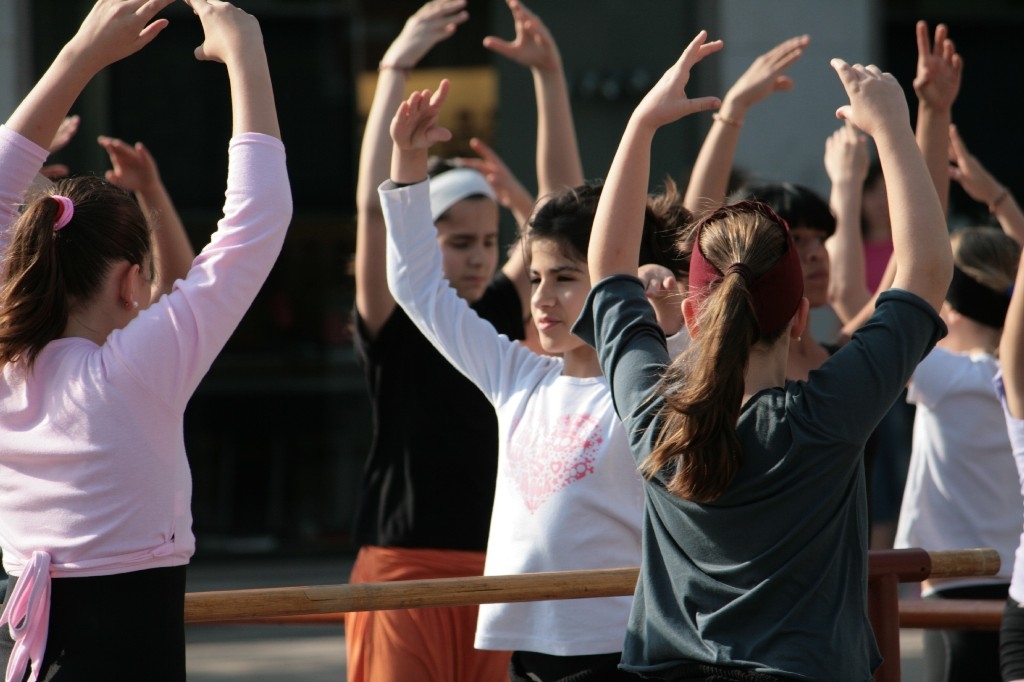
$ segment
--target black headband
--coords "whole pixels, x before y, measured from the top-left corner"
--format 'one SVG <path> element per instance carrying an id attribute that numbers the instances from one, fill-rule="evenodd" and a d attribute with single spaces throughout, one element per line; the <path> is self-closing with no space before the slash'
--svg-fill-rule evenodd
<path id="1" fill-rule="evenodd" d="M 1009 292 L 1001 292 L 985 286 L 954 265 L 952 279 L 945 298 L 952 308 L 966 317 L 982 324 L 998 329 L 1003 328 L 1010 301 Z"/>

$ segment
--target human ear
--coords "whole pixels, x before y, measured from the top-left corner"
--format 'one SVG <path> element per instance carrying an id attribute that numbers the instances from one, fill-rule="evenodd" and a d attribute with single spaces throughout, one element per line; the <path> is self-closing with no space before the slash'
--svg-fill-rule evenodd
<path id="1" fill-rule="evenodd" d="M 688 297 L 683 299 L 682 304 L 682 309 L 684 322 L 691 339 L 696 339 L 699 334 L 700 328 L 697 320 L 698 312 L 692 299 Z"/>
<path id="2" fill-rule="evenodd" d="M 800 339 L 806 329 L 809 318 L 809 311 L 810 307 L 808 298 L 802 297 L 799 306 L 792 319 L 793 320 L 790 331 L 790 337 L 794 339 Z"/>
<path id="3" fill-rule="evenodd" d="M 139 298 L 136 288 L 139 280 L 140 266 L 136 264 L 127 264 L 120 274 L 119 289 L 119 294 L 120 302 L 126 309 L 139 308 L 138 302 Z"/>

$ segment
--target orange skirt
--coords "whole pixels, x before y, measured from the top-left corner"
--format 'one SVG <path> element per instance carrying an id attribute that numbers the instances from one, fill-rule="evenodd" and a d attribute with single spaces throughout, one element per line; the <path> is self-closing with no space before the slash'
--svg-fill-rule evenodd
<path id="1" fill-rule="evenodd" d="M 478 606 L 359 612 L 345 614 L 348 682 L 503 682 L 507 681 L 510 652 L 480 651 L 473 648 Z M 387 582 L 391 581 L 478 576 L 483 574 L 484 552 L 446 550 L 392 548 L 368 546 L 359 550 L 349 583 Z"/>

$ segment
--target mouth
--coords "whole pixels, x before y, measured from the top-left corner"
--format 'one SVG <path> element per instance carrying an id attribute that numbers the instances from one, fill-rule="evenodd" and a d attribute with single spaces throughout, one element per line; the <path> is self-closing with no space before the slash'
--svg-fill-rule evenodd
<path id="1" fill-rule="evenodd" d="M 547 317 L 542 317 L 540 318 L 535 318 L 535 325 L 539 331 L 545 331 L 555 326 L 560 323 L 559 320 Z"/>

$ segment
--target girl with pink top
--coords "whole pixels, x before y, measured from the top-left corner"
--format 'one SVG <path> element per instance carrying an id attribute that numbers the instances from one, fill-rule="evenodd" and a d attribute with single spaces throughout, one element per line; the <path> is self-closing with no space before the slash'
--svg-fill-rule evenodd
<path id="1" fill-rule="evenodd" d="M 266 57 L 257 20 L 230 4 L 213 0 L 185 0 L 201 20 L 205 38 L 195 57 L 226 64 L 234 107 L 226 201 L 218 230 L 184 276 L 154 302 L 171 255 L 162 253 L 162 236 L 151 237 L 145 216 L 128 193 L 96 177 L 62 180 L 47 194 L 26 200 L 23 195 L 46 157 L 45 146 L 85 85 L 104 67 L 148 45 L 169 22 L 154 17 L 173 0 L 99 0 L 74 36 L 0 132 L 0 305 L 0 547 L 10 579 L 0 627 L 0 659 L 8 680 L 185 679 L 183 620 L 185 569 L 195 547 L 190 511 L 191 479 L 183 443 L 182 422 L 186 403 L 260 288 L 280 250 L 291 214 L 291 198 Z"/>

